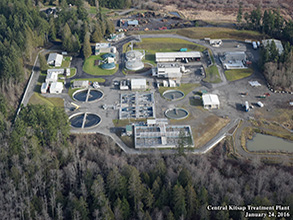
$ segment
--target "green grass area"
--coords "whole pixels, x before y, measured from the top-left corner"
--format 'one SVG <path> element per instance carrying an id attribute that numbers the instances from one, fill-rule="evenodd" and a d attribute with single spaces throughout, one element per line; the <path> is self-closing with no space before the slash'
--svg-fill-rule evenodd
<path id="1" fill-rule="evenodd" d="M 192 28 L 188 28 L 176 29 L 160 31 L 161 30 L 153 31 L 149 31 L 146 33 L 150 34 L 163 34 L 161 33 L 170 34 L 176 34 L 196 39 L 210 38 L 219 39 L 230 39 L 243 40 L 247 39 L 256 40 L 262 40 L 262 34 L 258 33 L 260 32 L 245 30 L 239 30 L 231 28 L 215 27 L 190 27 Z M 138 34 L 142 34 L 146 32 L 143 31 L 139 31 L 141 32 L 132 32 L 130 33 L 136 35 Z"/>
<path id="2" fill-rule="evenodd" d="M 237 69 L 227 70 L 225 71 L 225 75 L 227 79 L 227 80 L 232 81 L 238 80 L 249 76 L 253 73 L 253 69 L 249 68 L 245 69 Z"/>
<path id="3" fill-rule="evenodd" d="M 66 77 L 69 78 L 73 77 L 76 73 L 77 69 L 76 71 L 76 68 L 70 68 L 70 76 Z"/>
<path id="4" fill-rule="evenodd" d="M 216 65 L 212 65 L 212 66 L 206 68 L 205 70 L 206 74 L 206 78 L 203 80 L 210 83 L 220 83 L 221 81 L 220 75 L 219 74 L 218 69 Z"/>
<path id="5" fill-rule="evenodd" d="M 93 82 L 98 82 L 102 83 L 106 81 L 105 80 L 104 78 L 84 78 L 80 79 L 75 79 L 70 82 L 77 81 L 82 81 L 87 80 Z"/>
<path id="6" fill-rule="evenodd" d="M 90 14 L 96 14 L 97 12 L 97 8 L 95 6 L 91 6 L 88 11 Z M 113 10 L 111 10 L 107 8 L 102 7 L 101 10 L 101 14 L 106 14 L 112 11 Z"/>
<path id="7" fill-rule="evenodd" d="M 95 65 L 95 60 L 104 60 L 101 57 L 102 54 L 99 55 L 95 55 L 91 56 L 85 60 L 83 67 L 83 70 L 87 73 L 93 75 L 113 75 L 118 69 L 118 64 L 116 64 L 116 68 L 112 70 L 105 70 L 100 67 L 101 66 Z"/>
<path id="8" fill-rule="evenodd" d="M 113 123 L 115 127 L 125 127 L 125 126 L 135 122 L 145 122 L 148 120 L 146 119 L 122 119 L 124 120 L 117 119 L 113 119 Z"/>
<path id="9" fill-rule="evenodd" d="M 61 68 L 69 68 L 70 67 L 71 57 L 64 57 L 62 63 Z"/>
<path id="10" fill-rule="evenodd" d="M 34 92 L 34 93 L 30 99 L 29 102 L 29 104 L 38 105 L 47 105 L 49 107 L 55 107 L 53 106 L 60 107 L 64 108 L 64 100 L 61 98 L 54 97 L 50 98 L 43 97 L 42 95 L 36 92 Z"/>
<path id="11" fill-rule="evenodd" d="M 179 90 L 183 92 L 185 96 L 188 94 L 197 87 L 201 86 L 199 85 L 201 84 L 192 83 L 188 83 L 186 84 L 182 84 L 178 87 L 173 88 L 167 87 L 161 87 L 159 88 L 159 92 L 161 95 L 161 97 L 163 93 L 168 90 Z"/>

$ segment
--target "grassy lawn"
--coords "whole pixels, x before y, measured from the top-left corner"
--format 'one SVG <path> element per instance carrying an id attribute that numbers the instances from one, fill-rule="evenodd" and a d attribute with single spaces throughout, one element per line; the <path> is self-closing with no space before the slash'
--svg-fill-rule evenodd
<path id="1" fill-rule="evenodd" d="M 96 14 L 97 12 L 97 10 L 95 6 L 91 6 L 88 11 L 90 14 Z M 107 8 L 102 7 L 101 10 L 101 14 L 106 14 L 110 12 L 111 10 Z"/>
<path id="2" fill-rule="evenodd" d="M 176 34 L 196 39 L 210 38 L 219 39 L 231 39 L 242 40 L 244 41 L 245 39 L 258 40 L 262 39 L 262 35 L 256 31 L 240 30 L 230 28 L 214 27 L 190 27 L 192 28 L 188 28 L 176 29 L 160 31 L 161 30 L 153 31 L 149 31 L 146 33 L 150 34 L 163 34 L 161 33 L 170 34 Z M 135 35 L 145 33 L 144 31 L 139 31 L 141 32 L 130 32 Z"/>
<path id="3" fill-rule="evenodd" d="M 62 63 L 61 68 L 69 68 L 70 66 L 70 61 L 71 57 L 64 57 Z"/>
<path id="4" fill-rule="evenodd" d="M 135 122 L 145 122 L 148 120 L 146 119 L 122 119 L 124 120 L 117 119 L 113 119 L 113 123 L 115 127 L 125 127 L 125 126 Z"/>
<path id="5" fill-rule="evenodd" d="M 142 42 L 134 44 L 134 48 L 142 49 L 146 50 L 150 52 L 176 52 L 180 50 L 182 48 L 187 48 L 190 52 L 190 50 L 201 51 L 205 50 L 206 48 L 200 45 L 193 43 L 192 42 L 176 38 L 144 38 L 143 37 Z"/>
<path id="6" fill-rule="evenodd" d="M 228 124 L 229 120 L 230 119 L 226 119 L 220 118 L 214 115 L 213 115 L 204 119 L 204 123 L 195 128 L 192 128 L 194 141 L 195 143 L 195 147 L 197 148 L 202 146 L 212 139 L 218 132 Z"/>
<path id="7" fill-rule="evenodd" d="M 102 60 L 101 56 L 99 55 L 93 55 L 86 59 L 84 63 L 83 70 L 87 73 L 93 75 L 113 75 L 118 69 L 118 64 L 116 64 L 116 68 L 112 70 L 105 70 L 101 68 L 99 67 L 101 66 L 94 65 L 96 59 L 97 60 Z"/>
<path id="8" fill-rule="evenodd" d="M 248 69 L 237 69 L 227 70 L 225 71 L 225 75 L 227 79 L 227 80 L 232 81 L 238 80 L 249 76 L 253 73 L 253 70 L 250 68 L 246 68 Z"/>
<path id="9" fill-rule="evenodd" d="M 76 73 L 77 69 L 76 71 L 76 68 L 70 68 L 70 76 L 66 77 L 69 78 L 73 77 Z"/>
<path id="10" fill-rule="evenodd" d="M 32 96 L 29 101 L 29 104 L 37 105 L 38 104 L 43 105 L 47 105 L 49 107 L 55 107 L 53 106 L 60 107 L 64 108 L 64 100 L 61 98 L 54 97 L 50 98 L 43 97 L 42 95 L 36 92 L 32 95 Z"/>
<path id="11" fill-rule="evenodd" d="M 182 84 L 178 87 L 173 88 L 167 87 L 161 87 L 160 86 L 159 91 L 161 95 L 161 97 L 163 93 L 168 90 L 179 90 L 183 92 L 185 96 L 188 94 L 197 87 L 201 86 L 199 85 L 201 84 L 190 83 L 186 83 L 188 84 Z"/>
<path id="12" fill-rule="evenodd" d="M 221 81 L 220 75 L 219 74 L 218 69 L 216 65 L 212 65 L 212 66 L 206 68 L 205 70 L 206 74 L 206 78 L 203 80 L 210 83 L 220 83 Z"/>

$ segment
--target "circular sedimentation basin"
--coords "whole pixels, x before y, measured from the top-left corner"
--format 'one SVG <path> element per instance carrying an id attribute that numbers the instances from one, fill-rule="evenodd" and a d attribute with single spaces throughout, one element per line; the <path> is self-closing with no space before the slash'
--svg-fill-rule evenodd
<path id="1" fill-rule="evenodd" d="M 188 117 L 189 113 L 188 111 L 182 108 L 169 108 L 171 109 L 167 109 L 165 112 L 166 117 L 171 118 L 169 119 L 174 119 L 178 120 L 180 119 L 184 119 Z"/>
<path id="2" fill-rule="evenodd" d="M 181 99 L 184 97 L 184 93 L 182 91 L 178 90 L 168 90 L 166 91 L 162 94 L 165 99 L 171 100 L 173 101 Z"/>
<path id="3" fill-rule="evenodd" d="M 95 89 L 82 89 L 84 90 L 79 90 L 74 93 L 73 94 L 73 99 L 77 101 L 84 102 L 89 102 L 96 101 L 100 100 L 103 96 L 103 92 L 99 90 Z"/>
<path id="4" fill-rule="evenodd" d="M 69 120 L 72 127 L 77 128 L 92 128 L 97 126 L 100 124 L 101 120 L 100 116 L 94 113 L 78 113 L 69 117 Z"/>

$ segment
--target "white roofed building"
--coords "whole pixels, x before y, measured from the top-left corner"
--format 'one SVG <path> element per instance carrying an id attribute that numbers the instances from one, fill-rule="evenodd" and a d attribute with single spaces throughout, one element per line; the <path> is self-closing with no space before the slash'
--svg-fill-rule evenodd
<path id="1" fill-rule="evenodd" d="M 159 78 L 164 78 L 179 79 L 182 77 L 182 73 L 185 69 L 184 66 L 182 66 L 177 63 L 158 63 L 156 68 L 154 69 L 152 74 L 153 76 L 157 76 Z"/>
<path id="2" fill-rule="evenodd" d="M 62 68 L 58 69 L 49 69 L 47 70 L 47 74 L 51 73 L 55 72 L 53 73 L 60 74 L 64 74 L 64 69 Z"/>
<path id="3" fill-rule="evenodd" d="M 43 93 L 44 94 L 45 92 L 46 94 L 49 86 L 49 84 L 45 82 L 46 83 L 42 83 L 41 88 L 41 93 Z"/>
<path id="4" fill-rule="evenodd" d="M 238 52 L 227 52 L 223 55 L 225 56 L 220 57 L 220 62 L 221 60 L 224 69 L 241 69 L 248 68 L 243 64 L 245 64 L 247 60 L 247 56 L 246 56 L 245 52 L 241 51 L 236 51 Z"/>
<path id="5" fill-rule="evenodd" d="M 99 55 L 101 53 L 116 53 L 117 50 L 116 47 L 113 46 L 112 47 L 110 43 L 96 43 L 95 48 L 95 55 Z"/>
<path id="6" fill-rule="evenodd" d="M 131 79 L 131 89 L 134 90 L 145 90 L 147 87 L 146 83 L 146 79 Z"/>
<path id="7" fill-rule="evenodd" d="M 59 81 L 58 80 L 58 73 L 56 72 L 49 72 L 46 77 L 45 82 L 47 83 L 51 83 Z"/>
<path id="8" fill-rule="evenodd" d="M 72 88 L 88 88 L 89 86 L 89 81 L 88 80 L 84 80 L 82 81 L 73 81 Z"/>
<path id="9" fill-rule="evenodd" d="M 48 65 L 52 65 L 56 67 L 60 67 L 62 64 L 63 59 L 63 55 L 62 55 L 55 53 L 50 53 L 48 57 L 47 63 Z"/>
<path id="10" fill-rule="evenodd" d="M 155 54 L 156 60 L 156 62 L 169 62 L 182 61 L 186 59 L 189 59 L 200 60 L 201 56 L 200 52 L 196 51 L 191 51 L 189 52 L 159 52 Z"/>
<path id="11" fill-rule="evenodd" d="M 213 94 L 204 94 L 202 95 L 203 105 L 205 109 L 219 109 L 220 107 L 220 103 L 217 95 Z"/>
<path id="12" fill-rule="evenodd" d="M 50 93 L 54 93 L 52 94 L 58 93 L 62 93 L 63 87 L 63 83 L 61 82 L 53 82 L 55 83 L 51 83 L 50 87 L 49 91 L 50 89 Z"/>

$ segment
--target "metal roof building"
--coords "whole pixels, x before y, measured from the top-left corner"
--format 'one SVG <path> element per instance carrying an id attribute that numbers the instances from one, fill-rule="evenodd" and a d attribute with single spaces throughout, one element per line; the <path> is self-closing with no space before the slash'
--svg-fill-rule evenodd
<path id="1" fill-rule="evenodd" d="M 141 90 L 141 89 L 145 90 L 146 88 L 146 79 L 131 79 L 131 89 L 134 90 Z"/>
<path id="2" fill-rule="evenodd" d="M 51 83 L 50 89 L 50 93 L 62 93 L 63 87 L 63 83 L 61 82 L 53 82 L 55 83 Z"/>
<path id="3" fill-rule="evenodd" d="M 273 40 L 278 50 L 280 56 L 283 52 L 284 50 L 284 49 L 282 44 L 280 40 L 272 39 L 268 39 L 266 40 L 262 40 L 262 44 L 263 44 L 265 48 L 268 44 L 269 46 L 272 42 Z"/>
<path id="4" fill-rule="evenodd" d="M 49 86 L 49 84 L 45 82 L 46 83 L 42 83 L 41 88 L 41 93 L 43 93 L 44 94 L 45 92 L 46 94 Z"/>
<path id="5" fill-rule="evenodd" d="M 60 74 L 64 74 L 64 69 L 62 68 L 60 69 L 49 69 L 47 70 L 47 74 L 55 72 L 55 73 Z"/>
<path id="6" fill-rule="evenodd" d="M 46 77 L 45 81 L 46 83 L 50 83 L 57 82 L 58 78 L 58 73 L 56 72 L 49 72 Z"/>
<path id="7" fill-rule="evenodd" d="M 96 43 L 95 48 L 95 55 L 99 55 L 101 53 L 116 53 L 117 49 L 116 51 L 116 47 L 110 45 L 112 44 L 108 43 Z"/>
<path id="8" fill-rule="evenodd" d="M 241 51 L 236 51 L 238 52 L 227 52 L 223 55 L 225 56 L 220 57 L 220 62 L 221 60 L 224 69 L 242 69 L 247 67 L 243 66 L 247 59 L 245 52 Z"/>
<path id="9" fill-rule="evenodd" d="M 220 105 L 220 103 L 217 95 L 213 94 L 204 94 L 203 96 L 202 94 L 203 105 L 205 109 L 219 109 Z"/>
<path id="10" fill-rule="evenodd" d="M 87 80 L 83 80 L 85 81 L 73 81 L 72 87 L 75 88 L 88 88 L 89 85 L 89 81 Z"/>
<path id="11" fill-rule="evenodd" d="M 63 55 L 62 55 L 55 53 L 50 53 L 48 57 L 47 63 L 48 65 L 52 65 L 56 67 L 60 67 L 62 64 L 63 59 Z"/>
<path id="12" fill-rule="evenodd" d="M 177 63 L 158 63 L 156 69 L 155 68 L 152 75 L 155 76 L 163 78 L 173 78 L 180 79 L 182 76 L 182 71 L 184 70 L 184 66 L 182 66 Z"/>
<path id="13" fill-rule="evenodd" d="M 138 26 L 139 22 L 138 24 L 138 20 L 129 20 L 127 23 L 128 26 Z"/>
<path id="14" fill-rule="evenodd" d="M 190 52 L 159 52 L 155 54 L 156 58 L 156 62 L 168 62 L 181 61 L 185 59 L 195 59 L 197 60 L 201 58 L 200 52 L 196 51 L 192 51 Z"/>

